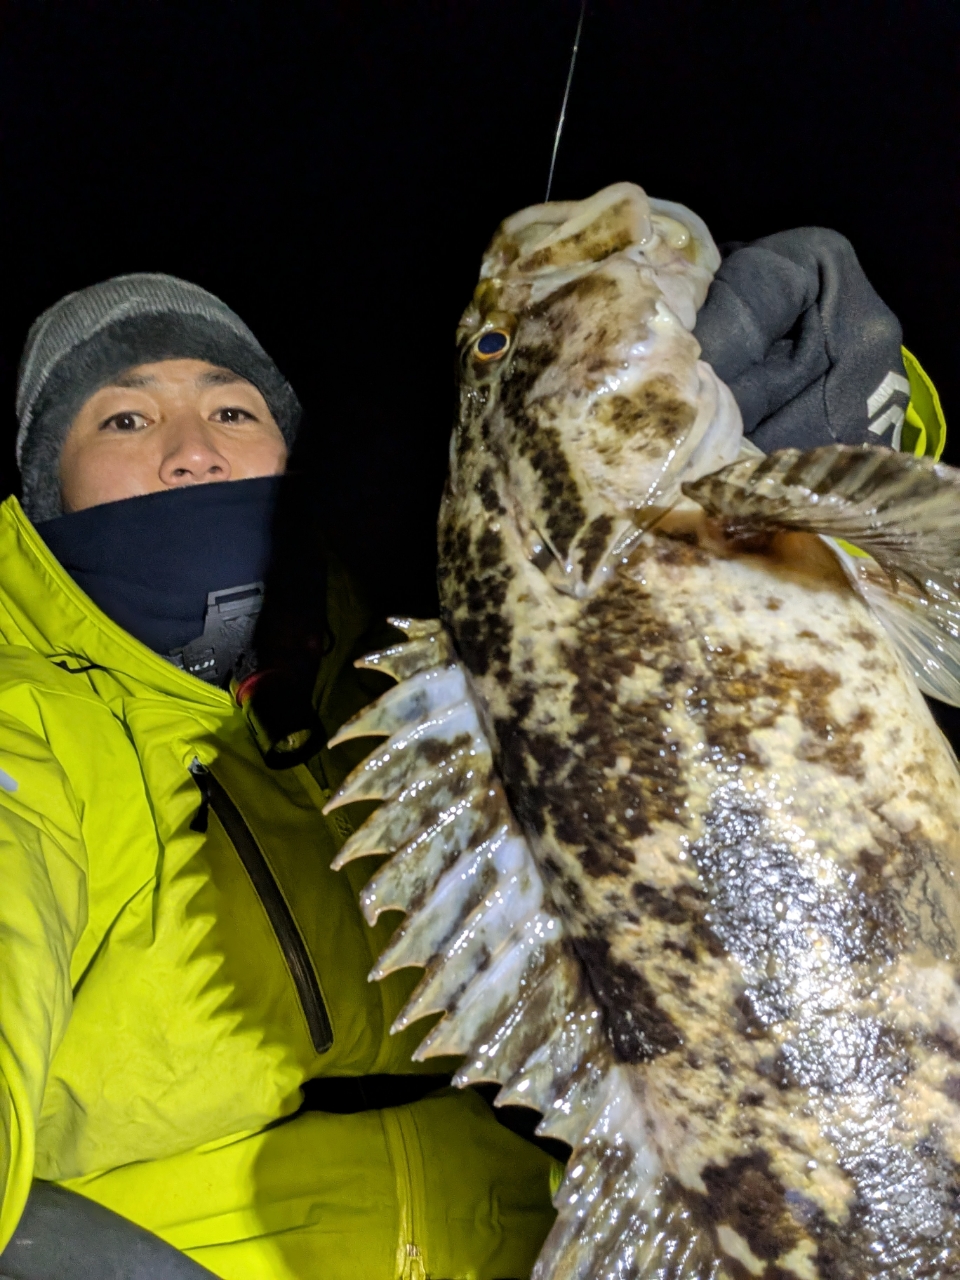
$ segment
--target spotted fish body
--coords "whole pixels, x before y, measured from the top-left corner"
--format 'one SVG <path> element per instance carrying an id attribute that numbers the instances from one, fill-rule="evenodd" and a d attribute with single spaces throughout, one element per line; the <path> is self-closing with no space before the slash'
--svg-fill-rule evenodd
<path id="1" fill-rule="evenodd" d="M 484 260 L 479 287 L 461 325 L 461 405 L 440 521 L 441 596 L 447 633 L 434 624 L 408 624 L 412 643 L 370 660 L 406 681 L 344 732 L 394 734 L 346 786 L 342 800 L 377 795 L 389 801 L 342 857 L 383 849 L 396 855 L 365 893 L 368 915 L 399 904 L 410 917 L 379 969 L 420 962 L 428 970 L 405 1018 L 446 1012 L 420 1052 L 467 1053 L 458 1083 L 490 1078 L 505 1086 L 500 1101 L 528 1101 L 545 1113 L 543 1128 L 575 1147 L 538 1277 L 728 1277 L 732 1280 L 887 1280 L 960 1275 L 960 990 L 956 984 L 960 925 L 960 776 L 916 686 L 950 685 L 960 613 L 955 605 L 960 488 L 949 470 L 875 450 L 830 449 L 763 459 L 741 455 L 739 415 L 729 393 L 700 360 L 690 330 L 718 259 L 707 231 L 695 216 L 622 183 L 578 204 L 538 206 L 504 222 Z M 817 534 L 848 536 L 877 557 L 855 562 Z M 926 644 L 910 649 L 914 622 Z"/>

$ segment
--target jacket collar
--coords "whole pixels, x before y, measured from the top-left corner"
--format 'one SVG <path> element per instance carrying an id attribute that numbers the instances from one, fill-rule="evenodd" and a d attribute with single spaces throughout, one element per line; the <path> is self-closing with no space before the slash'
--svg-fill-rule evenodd
<path id="1" fill-rule="evenodd" d="M 23 511 L 17 499 L 11 496 L 0 505 L 0 642 L 29 647 L 48 660 L 62 662 L 76 669 L 93 665 L 149 689 L 226 713 L 235 706 L 232 695 L 175 667 L 117 625 L 93 603 L 56 560 Z M 315 703 L 321 711 L 369 622 L 368 611 L 345 568 L 333 556 L 328 556 L 327 616 L 333 642 L 320 667 L 315 688 Z"/>
<path id="2" fill-rule="evenodd" d="M 14 496 L 0 504 L 0 636 L 8 644 L 27 646 L 48 659 L 73 667 L 95 666 L 112 671 L 152 690 L 211 707 L 228 709 L 232 701 L 230 693 L 205 683 L 178 669 L 137 640 L 102 612 L 68 575 L 43 542 Z"/>

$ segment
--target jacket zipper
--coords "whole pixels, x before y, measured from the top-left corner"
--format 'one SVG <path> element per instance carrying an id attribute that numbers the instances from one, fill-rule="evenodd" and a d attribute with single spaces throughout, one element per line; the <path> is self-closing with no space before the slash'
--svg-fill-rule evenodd
<path id="1" fill-rule="evenodd" d="M 427 1274 L 421 1248 L 417 1241 L 422 1238 L 421 1230 L 424 1219 L 425 1195 L 419 1138 L 408 1108 L 396 1107 L 382 1110 L 380 1114 L 395 1172 L 399 1211 L 399 1234 L 396 1272 L 399 1280 L 426 1280 Z"/>
<path id="2" fill-rule="evenodd" d="M 288 905 L 253 833 L 234 802 L 214 774 L 196 759 L 188 767 L 201 792 L 201 806 L 191 825 L 192 830 L 206 831 L 208 810 L 212 810 L 237 853 L 270 922 L 293 980 L 315 1050 L 319 1054 L 327 1052 L 333 1044 L 332 1028 L 319 984 L 305 944 Z"/>

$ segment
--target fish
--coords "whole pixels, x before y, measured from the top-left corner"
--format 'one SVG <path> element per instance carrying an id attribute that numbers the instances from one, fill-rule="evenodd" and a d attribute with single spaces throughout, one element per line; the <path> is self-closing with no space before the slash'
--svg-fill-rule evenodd
<path id="1" fill-rule="evenodd" d="M 746 441 L 733 395 L 702 359 L 692 329 L 720 259 L 705 223 L 688 209 L 619 182 L 584 200 L 536 205 L 505 220 L 494 235 L 458 331 L 459 403 L 438 527 L 441 619 L 395 619 L 407 639 L 361 661 L 398 682 L 334 738 L 384 737 L 330 803 L 383 802 L 343 846 L 336 866 L 375 853 L 387 857 L 360 896 L 368 920 L 394 908 L 406 916 L 370 978 L 412 965 L 425 971 L 395 1028 L 438 1013 L 415 1055 L 462 1054 L 455 1085 L 498 1084 L 497 1104 L 526 1104 L 542 1113 L 539 1130 L 572 1148 L 534 1280 L 909 1280 L 960 1275 L 960 773 L 923 695 L 960 705 L 960 472 L 878 446 L 831 445 L 764 455 Z"/>

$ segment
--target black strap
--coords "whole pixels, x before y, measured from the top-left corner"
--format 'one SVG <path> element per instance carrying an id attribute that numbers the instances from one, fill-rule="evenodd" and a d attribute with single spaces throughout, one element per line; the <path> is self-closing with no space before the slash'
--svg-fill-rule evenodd
<path id="1" fill-rule="evenodd" d="M 14 1236 L 0 1256 L 0 1280 L 205 1280 L 215 1275 L 150 1232 L 89 1199 L 52 1183 L 35 1180 Z"/>
<path id="2" fill-rule="evenodd" d="M 411 1074 L 407 1075 L 370 1075 L 354 1077 L 321 1077 L 306 1082 L 303 1086 L 304 1100 L 301 1111 L 322 1111 L 337 1114 L 351 1114 L 368 1110 L 379 1110 L 417 1102 L 439 1089 L 449 1086 L 451 1079 L 449 1074 Z"/>

